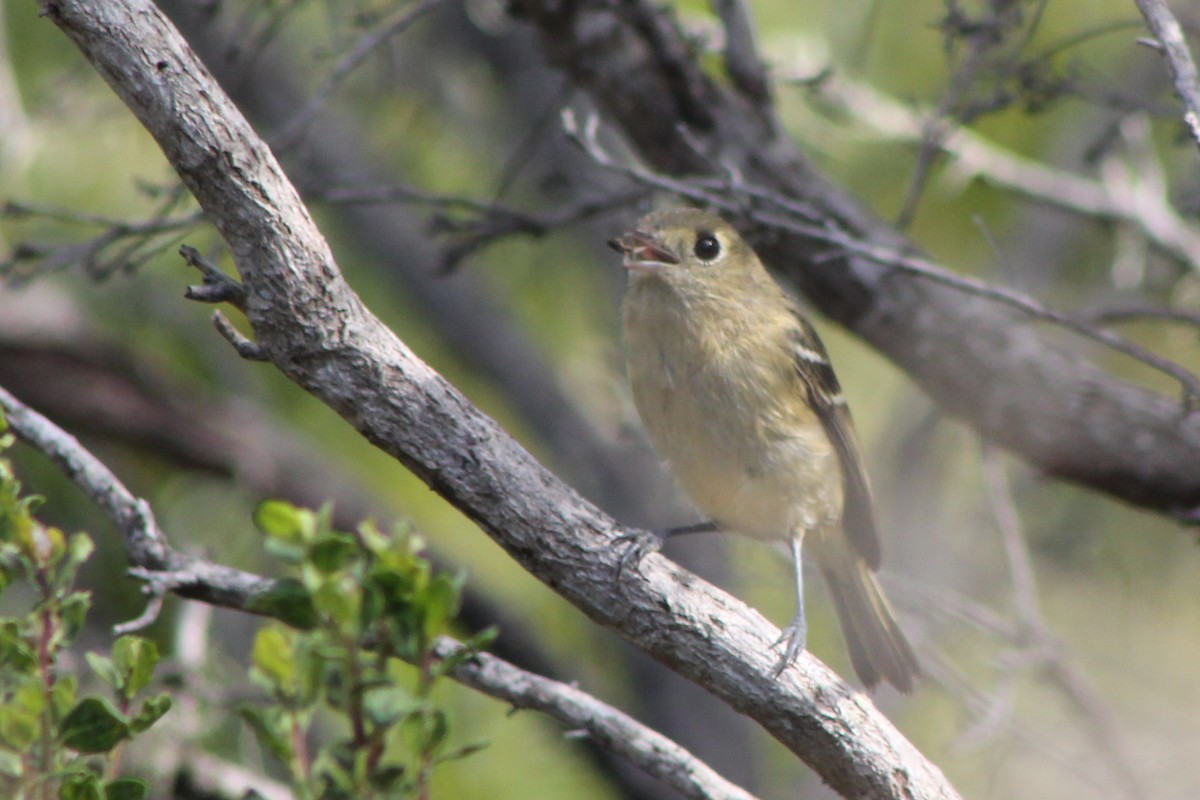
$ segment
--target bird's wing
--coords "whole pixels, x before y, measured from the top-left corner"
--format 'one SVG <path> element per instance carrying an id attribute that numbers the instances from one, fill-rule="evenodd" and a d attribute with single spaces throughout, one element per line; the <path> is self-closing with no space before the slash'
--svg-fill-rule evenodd
<path id="1" fill-rule="evenodd" d="M 790 335 L 793 358 L 797 372 L 808 393 L 810 402 L 821 421 L 838 454 L 842 471 L 844 495 L 843 527 L 854 548 L 873 570 L 878 568 L 881 556 L 872 493 L 849 410 L 825 348 L 814 328 L 798 311 L 793 311 L 797 322 Z"/>

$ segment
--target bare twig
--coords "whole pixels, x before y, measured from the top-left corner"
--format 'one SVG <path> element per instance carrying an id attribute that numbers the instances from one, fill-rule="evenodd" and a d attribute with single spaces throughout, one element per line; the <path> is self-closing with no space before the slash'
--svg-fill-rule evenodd
<path id="1" fill-rule="evenodd" d="M 1183 119 L 1194 142 L 1200 147 L 1200 73 L 1185 40 L 1181 26 L 1164 0 L 1135 0 L 1149 27 L 1156 37 L 1167 60 L 1173 79 L 1175 92 L 1184 108 Z"/>
<path id="2" fill-rule="evenodd" d="M 293 146 L 310 122 L 323 109 L 342 82 L 373 52 L 392 37 L 405 30 L 443 0 L 417 0 L 396 10 L 365 35 L 359 41 L 333 68 L 306 104 L 295 115 L 272 139 L 271 144 L 278 153 Z"/>
<path id="3" fill-rule="evenodd" d="M 1122 797 L 1139 798 L 1147 796 L 1142 782 L 1134 768 L 1130 750 L 1121 739 L 1119 727 L 1114 723 L 1110 712 L 1083 672 L 1068 656 L 1062 643 L 1046 623 L 1041 612 L 1031 559 L 1012 496 L 1004 466 L 995 448 L 985 442 L 982 447 L 982 463 L 991 509 L 1001 534 L 1008 562 L 1017 614 L 1019 634 L 1017 643 L 1019 650 L 1011 657 L 1008 672 L 1014 672 L 1014 667 L 1039 667 L 1049 679 L 1072 703 L 1087 723 L 1087 731 L 1108 756 L 1106 761 L 1118 782 Z"/>
<path id="4" fill-rule="evenodd" d="M 1131 306 L 1122 307 L 1103 308 L 1081 315 L 1081 320 L 1087 323 L 1101 325 L 1152 320 L 1171 322 L 1191 326 L 1200 327 L 1200 313 L 1168 308 Z"/>
<path id="5" fill-rule="evenodd" d="M 48 456 L 116 525 L 122 536 L 127 557 L 132 567 L 172 576 L 171 592 L 225 606 L 246 607 L 252 598 L 270 586 L 272 582 L 254 575 L 187 556 L 170 548 L 148 503 L 132 494 L 111 471 L 72 436 L 0 387 L 0 407 L 9 425 L 19 438 Z M 156 589 L 150 592 L 151 596 L 162 593 Z"/>
<path id="6" fill-rule="evenodd" d="M 756 107 L 771 104 L 771 96 L 769 79 L 755 40 L 754 24 L 747 0 L 711 0 L 712 6 L 721 20 L 725 34 L 725 47 L 724 56 L 729 77 L 737 88 L 751 100 Z"/>
<path id="7" fill-rule="evenodd" d="M 638 722 L 631 717 L 575 687 L 521 670 L 485 652 L 465 662 L 453 671 L 452 676 L 460 682 L 520 708 L 537 710 L 555 718 L 572 728 L 584 731 L 595 742 L 624 756 L 648 773 L 667 782 L 684 796 L 691 798 L 728 798 L 732 800 L 754 800 L 749 793 L 727 781 L 679 745 Z M 444 659 L 461 651 L 462 645 L 443 636 L 434 646 L 438 655 Z"/>
<path id="8" fill-rule="evenodd" d="M 234 349 L 240 357 L 250 361 L 264 362 L 269 361 L 269 356 L 256 344 L 235 328 L 226 316 L 219 310 L 213 313 L 213 324 L 218 332 Z"/>
<path id="9" fill-rule="evenodd" d="M 956 173 L 964 180 L 977 178 L 1042 203 L 1046 203 L 1078 215 L 1130 224 L 1157 247 L 1193 270 L 1200 270 L 1200 227 L 1182 217 L 1172 206 L 1162 187 L 1143 186 L 1143 175 L 1126 169 L 1119 174 L 1103 174 L 1101 180 L 1090 179 L 1028 158 L 1001 147 L 965 127 L 957 127 L 944 133 L 938 142 Z M 866 85 L 837 76 L 819 84 L 820 96 L 883 136 L 910 142 L 922 142 L 923 119 L 918 111 Z"/>
<path id="10" fill-rule="evenodd" d="M 193 267 L 201 272 L 203 282 L 201 286 L 189 286 L 184 295 L 189 299 L 207 303 L 228 303 L 239 309 L 245 309 L 245 288 L 237 281 L 226 274 L 210 261 L 202 256 L 196 248 L 186 245 L 179 247 L 179 253 L 188 265 Z"/>
<path id="11" fill-rule="evenodd" d="M 307 194 L 312 198 L 340 204 L 374 204 L 407 203 L 425 205 L 434 209 L 433 232 L 451 234 L 459 239 L 444 252 L 442 270 L 451 269 L 467 256 L 513 234 L 539 237 L 559 229 L 637 205 L 648 193 L 641 189 L 610 193 L 598 198 L 577 201 L 540 214 L 509 208 L 492 201 L 430 193 L 409 186 L 395 185 L 374 187 L 335 187 Z"/>
<path id="12" fill-rule="evenodd" d="M 57 271 L 81 263 L 90 276 L 99 279 L 107 278 L 118 269 L 132 266 L 169 247 L 175 236 L 180 236 L 203 221 L 203 213 L 198 211 L 171 217 L 170 212 L 179 203 L 179 194 L 172 191 L 154 216 L 138 223 L 115 219 L 102 215 L 82 213 L 36 204 L 8 201 L 0 211 L 0 216 L 12 218 L 37 217 L 72 224 L 103 227 L 108 229 L 86 241 L 64 246 L 49 247 L 31 243 L 18 243 L 9 257 L 0 261 L 0 276 L 9 273 L 18 275 L 19 264 L 36 261 L 36 270 L 42 272 Z M 121 242 L 130 242 L 126 247 L 112 254 L 106 254 L 110 247 Z"/>

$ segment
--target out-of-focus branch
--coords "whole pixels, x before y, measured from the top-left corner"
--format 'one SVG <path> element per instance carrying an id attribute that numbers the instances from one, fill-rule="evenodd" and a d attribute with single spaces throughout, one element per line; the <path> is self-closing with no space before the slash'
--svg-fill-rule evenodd
<path id="1" fill-rule="evenodd" d="M 313 118 L 324 109 L 341 83 L 373 52 L 392 37 L 403 31 L 442 0 L 420 0 L 412 5 L 405 5 L 382 21 L 359 41 L 335 66 L 307 102 L 272 140 L 273 150 L 279 152 L 293 146 Z"/>
<path id="2" fill-rule="evenodd" d="M 1031 559 L 1012 497 L 1007 474 L 995 449 L 984 442 L 982 456 L 985 481 L 990 505 L 1002 538 L 1011 576 L 1017 620 L 1016 641 L 1017 651 L 1009 660 L 1014 662 L 1009 671 L 1014 677 L 1022 671 L 1014 667 L 1039 668 L 1053 686 L 1069 699 L 1086 723 L 1088 733 L 1107 756 L 1104 760 L 1111 770 L 1121 797 L 1133 799 L 1148 796 L 1134 767 L 1130 749 L 1122 739 L 1119 727 L 1101 698 L 1079 666 L 1072 661 L 1059 638 L 1047 624 L 1041 612 Z"/>
<path id="3" fill-rule="evenodd" d="M 814 658 L 806 656 L 780 678 L 773 677 L 770 646 L 778 631 L 746 606 L 653 554 L 641 564 L 642 579 L 613 584 L 620 552 L 612 544 L 624 530 L 556 478 L 398 340 L 364 306 L 343 279 L 323 238 L 270 152 L 168 22 L 145 0 L 116 5 L 98 0 L 60 0 L 48 9 L 50 19 L 63 30 L 148 130 L 228 243 L 246 288 L 246 313 L 258 344 L 283 373 L 335 410 L 372 442 L 395 457 L 475 521 L 527 569 L 598 622 L 609 627 L 757 721 L 844 795 L 882 797 L 956 797 L 946 779 L 859 693 L 852 691 Z M 674 78 L 685 85 L 696 75 L 686 69 Z"/>
<path id="4" fill-rule="evenodd" d="M 766 68 L 759 54 L 752 15 L 747 0 L 712 0 L 712 4 L 722 23 L 725 41 L 724 54 L 727 72 L 736 87 L 755 103 L 767 100 L 771 94 L 771 87 Z"/>
<path id="5" fill-rule="evenodd" d="M 1181 27 L 1165 0 L 1136 0 L 1138 7 L 1166 57 L 1172 74 L 1175 91 L 1184 108 L 1183 119 L 1193 140 L 1200 146 L 1200 73 L 1188 47 Z"/>
<path id="6" fill-rule="evenodd" d="M 1029 159 L 999 146 L 968 129 L 960 127 L 944 130 L 937 142 L 953 170 L 967 180 L 975 178 L 1035 200 L 1083 216 L 1129 224 L 1151 242 L 1192 270 L 1200 270 L 1200 228 L 1182 217 L 1171 205 L 1165 184 L 1151 185 L 1129 170 L 1105 171 L 1099 179 L 1091 179 Z M 923 125 L 920 112 L 868 86 L 839 76 L 832 76 L 817 87 L 820 97 L 884 137 L 915 144 L 923 140 Z"/>

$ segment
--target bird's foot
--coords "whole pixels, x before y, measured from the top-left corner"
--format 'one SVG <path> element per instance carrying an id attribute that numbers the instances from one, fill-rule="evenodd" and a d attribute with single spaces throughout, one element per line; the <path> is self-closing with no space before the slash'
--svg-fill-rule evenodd
<path id="1" fill-rule="evenodd" d="M 698 523 L 657 530 L 639 530 L 619 536 L 614 542 L 614 546 L 622 548 L 618 564 L 617 573 L 618 582 L 627 568 L 637 566 L 645 556 L 658 551 L 669 538 L 686 534 L 713 532 L 719 530 L 717 523 L 709 519 Z"/>
<path id="2" fill-rule="evenodd" d="M 616 573 L 616 577 L 618 584 L 627 569 L 636 568 L 645 557 L 660 550 L 666 538 L 666 534 L 660 531 L 644 530 L 637 530 L 632 532 L 621 535 L 614 541 L 613 546 L 620 549 L 619 558 Z"/>
<path id="3" fill-rule="evenodd" d="M 796 615 L 783 630 L 780 638 L 773 643 L 772 650 L 782 646 L 781 656 L 772 672 L 773 677 L 777 677 L 785 670 L 794 663 L 801 653 L 806 649 L 807 623 L 805 616 L 801 613 Z"/>

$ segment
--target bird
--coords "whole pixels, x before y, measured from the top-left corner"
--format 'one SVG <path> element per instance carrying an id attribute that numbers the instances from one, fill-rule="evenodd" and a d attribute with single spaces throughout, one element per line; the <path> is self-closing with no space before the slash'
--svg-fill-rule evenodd
<path id="1" fill-rule="evenodd" d="M 807 635 L 801 555 L 813 558 L 829 589 L 853 667 L 868 689 L 885 680 L 902 692 L 910 692 L 920 673 L 917 659 L 874 575 L 882 560 L 874 500 L 850 413 L 824 346 L 815 329 L 733 226 L 715 214 L 691 207 L 676 207 L 647 214 L 631 230 L 608 243 L 623 256 L 627 282 L 621 313 L 632 397 L 649 439 L 682 489 L 717 529 L 789 543 L 795 574 L 797 611 L 774 646 L 782 651 L 774 673 L 779 676 L 805 649 Z"/>

